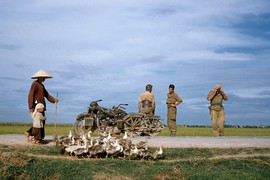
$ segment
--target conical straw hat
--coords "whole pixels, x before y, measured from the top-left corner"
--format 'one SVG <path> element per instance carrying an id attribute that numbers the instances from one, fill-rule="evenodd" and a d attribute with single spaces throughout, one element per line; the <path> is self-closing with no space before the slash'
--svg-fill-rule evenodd
<path id="1" fill-rule="evenodd" d="M 51 78 L 53 77 L 44 70 L 39 70 L 38 72 L 34 74 L 31 78 L 34 79 L 41 78 L 39 77 L 47 78 Z"/>

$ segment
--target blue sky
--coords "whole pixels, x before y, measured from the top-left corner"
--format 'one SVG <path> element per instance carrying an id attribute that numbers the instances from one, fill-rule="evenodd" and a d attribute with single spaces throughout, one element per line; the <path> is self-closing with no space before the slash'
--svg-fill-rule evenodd
<path id="1" fill-rule="evenodd" d="M 55 110 L 55 105 L 48 103 L 47 108 L 47 115 L 48 123 L 56 121 L 60 123 L 73 123 L 76 115 L 84 111 L 92 100 L 103 99 L 100 105 L 109 108 L 120 103 L 128 103 L 127 112 L 137 112 L 137 103 L 139 96 L 145 89 L 145 84 L 152 83 L 157 105 L 156 113 L 161 116 L 166 125 L 166 94 L 171 83 L 177 86 L 175 90 L 184 102 L 178 106 L 177 124 L 182 125 L 211 125 L 208 108 L 209 103 L 206 99 L 208 92 L 213 89 L 216 83 L 220 83 L 229 97 L 228 101 L 224 103 L 226 115 L 226 124 L 235 125 L 270 125 L 270 10 L 270 2 L 266 0 L 189 1 L 142 0 L 130 1 L 121 0 L 105 1 L 66 1 L 62 0 L 56 1 L 18 1 L 12 0 L 8 1 L 0 0 L 0 99 L 0 122 L 30 122 L 27 101 L 28 92 L 32 82 L 31 76 L 42 68 L 53 75 L 53 79 L 48 79 L 44 83 L 50 94 L 56 96 L 58 91 L 60 101 L 58 105 L 57 116 Z"/>

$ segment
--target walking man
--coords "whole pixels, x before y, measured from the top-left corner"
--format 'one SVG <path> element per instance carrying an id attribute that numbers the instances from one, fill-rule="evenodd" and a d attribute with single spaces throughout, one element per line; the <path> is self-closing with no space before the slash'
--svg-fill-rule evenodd
<path id="1" fill-rule="evenodd" d="M 58 99 L 50 95 L 45 88 L 45 87 L 43 84 L 44 80 L 48 78 L 52 78 L 52 76 L 45 71 L 43 70 L 41 70 L 32 76 L 32 79 L 38 79 L 34 81 L 33 82 L 29 91 L 28 98 L 28 100 L 29 112 L 32 113 L 34 112 L 35 107 L 38 103 L 42 103 L 44 106 L 43 116 L 45 116 L 46 106 L 45 97 L 49 102 L 54 103 L 58 103 Z M 43 126 L 41 129 L 41 138 L 44 139 L 45 135 L 45 121 L 43 121 Z M 25 134 L 28 140 L 29 140 L 30 135 L 32 135 L 32 127 L 27 131 L 26 130 Z"/>
<path id="2" fill-rule="evenodd" d="M 140 95 L 140 97 L 138 103 L 138 110 L 139 114 L 141 112 L 146 114 L 147 115 L 151 116 L 155 114 L 155 98 L 153 93 L 152 92 L 152 87 L 154 87 L 150 84 L 149 84 L 147 85 L 146 86 L 146 91 Z"/>
<path id="3" fill-rule="evenodd" d="M 223 100 L 228 100 L 228 98 L 221 86 L 220 84 L 216 84 L 214 90 L 210 91 L 207 98 L 210 102 L 210 106 L 208 107 L 210 111 L 210 116 L 212 121 L 213 135 L 216 136 L 224 136 L 224 131 L 225 115 L 224 108 L 222 104 Z"/>
<path id="4" fill-rule="evenodd" d="M 172 84 L 170 84 L 169 87 L 169 93 L 167 95 L 167 102 L 166 100 L 167 107 L 167 122 L 170 133 L 170 136 L 175 136 L 177 131 L 176 118 L 177 110 L 177 106 L 181 103 L 183 102 L 181 98 L 174 92 L 175 86 Z"/>

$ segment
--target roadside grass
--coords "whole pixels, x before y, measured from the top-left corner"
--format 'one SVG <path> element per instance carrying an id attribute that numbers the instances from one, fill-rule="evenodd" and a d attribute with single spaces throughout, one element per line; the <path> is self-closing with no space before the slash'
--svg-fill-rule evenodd
<path id="1" fill-rule="evenodd" d="M 0 123 L 0 134 L 22 134 L 30 128 L 32 124 L 30 123 Z M 45 131 L 46 135 L 54 135 L 54 131 L 57 135 L 68 135 L 69 132 L 72 128 L 72 124 L 57 124 L 55 129 L 55 125 L 53 124 L 46 124 L 45 127 Z"/>
<path id="2" fill-rule="evenodd" d="M 232 127 L 228 128 L 225 128 L 225 136 L 270 136 L 270 128 L 237 128 Z M 212 136 L 213 134 L 212 132 L 212 128 L 208 127 L 182 127 L 178 126 L 177 128 L 177 132 L 176 136 Z M 168 127 L 165 127 L 161 132 L 159 135 L 160 136 L 169 136 L 170 133 Z"/>
<path id="3" fill-rule="evenodd" d="M 135 160 L 113 159 L 81 159 L 71 158 L 58 147 L 46 146 L 22 146 L 0 145 L 0 177 L 3 179 L 108 179 L 112 180 L 117 179 L 133 179 L 137 180 L 144 179 L 230 179 L 268 179 L 270 176 L 270 148 L 240 148 L 224 149 L 192 148 L 174 149 L 164 148 L 165 159 L 157 161 Z"/>
<path id="4" fill-rule="evenodd" d="M 225 136 L 270 136 L 270 128 L 237 128 L 232 127 L 228 128 L 225 128 Z M 182 127 L 178 126 L 177 131 L 177 136 L 212 136 L 212 128 L 206 127 Z M 0 123 L 0 134 L 22 134 L 31 127 L 31 123 Z M 55 124 L 46 124 L 45 129 L 46 135 L 54 135 L 55 132 L 58 135 L 68 135 L 69 132 L 72 128 L 72 124 L 57 124 L 55 129 Z M 168 128 L 169 127 L 164 127 L 164 128 L 159 135 L 160 136 L 169 136 L 170 134 Z M 92 135 L 96 135 L 97 133 L 96 132 Z"/>

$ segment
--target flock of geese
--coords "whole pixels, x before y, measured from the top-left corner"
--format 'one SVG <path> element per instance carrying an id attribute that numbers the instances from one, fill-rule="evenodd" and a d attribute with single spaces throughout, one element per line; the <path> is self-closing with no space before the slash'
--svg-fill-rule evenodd
<path id="1" fill-rule="evenodd" d="M 56 143 L 57 146 L 62 146 L 69 155 L 80 158 L 119 158 L 133 160 L 145 159 L 146 160 L 152 160 L 163 159 L 164 157 L 162 146 L 157 150 L 149 148 L 146 141 L 141 141 L 135 144 L 128 137 L 126 132 L 123 137 L 114 137 L 109 133 L 101 136 L 95 137 L 91 136 L 92 132 L 90 131 L 86 134 L 81 137 L 77 138 L 72 135 L 72 131 L 70 131 L 68 136 L 63 136 L 59 138 Z"/>

